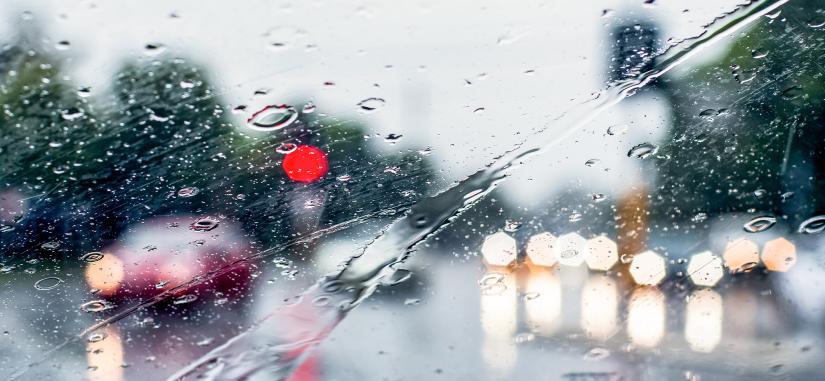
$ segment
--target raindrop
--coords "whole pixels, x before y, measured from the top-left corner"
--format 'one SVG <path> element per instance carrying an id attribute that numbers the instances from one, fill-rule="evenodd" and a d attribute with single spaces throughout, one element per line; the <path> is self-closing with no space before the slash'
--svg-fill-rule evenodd
<path id="1" fill-rule="evenodd" d="M 753 49 L 755 50 L 752 50 L 751 54 L 754 59 L 759 59 L 763 58 L 767 56 L 767 53 L 757 49 Z"/>
<path id="2" fill-rule="evenodd" d="M 346 175 L 341 175 L 336 177 L 336 180 L 340 182 L 347 182 L 351 180 L 353 178 L 349 175 L 348 175 L 344 174 Z"/>
<path id="3" fill-rule="evenodd" d="M 114 306 L 106 301 L 102 300 L 95 300 L 82 304 L 80 307 L 81 310 L 88 313 L 101 312 L 113 308 Z"/>
<path id="4" fill-rule="evenodd" d="M 185 294 L 174 299 L 172 303 L 176 305 L 187 304 L 193 302 L 198 299 L 197 295 L 191 294 Z"/>
<path id="5" fill-rule="evenodd" d="M 732 270 L 733 273 L 747 273 L 751 271 L 758 266 L 758 262 L 746 262 L 737 268 L 733 269 Z"/>
<path id="6" fill-rule="evenodd" d="M 331 298 L 327 295 L 319 295 L 319 296 L 312 300 L 312 305 L 316 306 L 317 307 L 322 307 L 328 305 L 331 300 Z"/>
<path id="7" fill-rule="evenodd" d="M 314 112 L 315 112 L 316 108 L 317 108 L 315 104 L 311 102 L 307 102 L 302 108 L 302 113 L 306 114 L 310 114 Z"/>
<path id="8" fill-rule="evenodd" d="M 588 167 L 593 167 L 600 163 L 600 160 L 598 159 L 589 159 L 583 164 Z"/>
<path id="9" fill-rule="evenodd" d="M 165 46 L 163 44 L 157 43 L 149 43 L 144 46 L 144 50 L 145 54 L 150 55 L 156 55 L 161 53 L 165 50 Z"/>
<path id="10" fill-rule="evenodd" d="M 783 203 L 784 202 L 788 200 L 794 196 L 794 192 L 790 191 L 788 192 L 786 192 L 780 195 L 780 199 Z"/>
<path id="11" fill-rule="evenodd" d="M 107 336 L 107 334 L 103 332 L 97 332 L 90 334 L 87 339 L 87 341 L 91 343 L 98 342 L 104 340 Z"/>
<path id="12" fill-rule="evenodd" d="M 185 187 L 180 189 L 176 194 L 180 197 L 186 198 L 194 196 L 198 194 L 199 193 L 199 189 L 195 187 Z"/>
<path id="13" fill-rule="evenodd" d="M 703 212 L 699 212 L 690 219 L 694 222 L 701 222 L 705 221 L 708 217 L 708 215 L 707 214 Z"/>
<path id="14" fill-rule="evenodd" d="M 210 231 L 218 227 L 219 223 L 217 219 L 210 217 L 204 217 L 194 222 L 190 225 L 190 229 L 196 231 L 202 231 L 200 232 Z"/>
<path id="15" fill-rule="evenodd" d="M 70 42 L 66 40 L 63 40 L 56 43 L 56 49 L 61 50 L 66 50 L 70 48 Z"/>
<path id="16" fill-rule="evenodd" d="M 761 216 L 753 219 L 746 223 L 743 227 L 746 232 L 752 233 L 756 233 L 765 231 L 771 228 L 776 222 L 776 218 L 771 216 Z"/>
<path id="17" fill-rule="evenodd" d="M 594 193 L 590 195 L 591 199 L 595 202 L 601 202 L 605 200 L 606 198 L 606 196 L 604 194 L 600 193 Z"/>
<path id="18" fill-rule="evenodd" d="M 504 230 L 508 232 L 515 232 L 521 228 L 521 222 L 509 220 L 506 220 L 505 223 Z"/>
<path id="19" fill-rule="evenodd" d="M 539 297 L 540 297 L 540 293 L 536 292 L 527 292 L 529 293 L 525 293 L 523 297 L 524 301 L 529 301 L 534 300 Z"/>
<path id="20" fill-rule="evenodd" d="M 484 107 L 480 107 L 473 110 L 473 113 L 478 114 L 483 114 L 485 110 L 485 108 Z"/>
<path id="21" fill-rule="evenodd" d="M 45 291 L 53 289 L 59 286 L 63 281 L 63 280 L 57 277 L 49 277 L 38 280 L 34 285 L 34 288 L 38 290 Z"/>
<path id="22" fill-rule="evenodd" d="M 812 28 L 820 28 L 824 26 L 825 26 L 825 18 L 821 18 L 819 19 L 811 19 L 807 21 L 807 25 Z"/>
<path id="23" fill-rule="evenodd" d="M 69 108 L 61 111 L 61 116 L 64 120 L 71 121 L 79 118 L 83 116 L 84 114 L 83 110 L 80 109 L 75 107 L 71 107 Z"/>
<path id="24" fill-rule="evenodd" d="M 386 102 L 383 98 L 372 97 L 363 100 L 356 105 L 359 107 L 360 112 L 365 113 L 371 113 L 376 111 L 384 107 Z"/>
<path id="25" fill-rule="evenodd" d="M 607 349 L 599 347 L 595 347 L 590 350 L 584 354 L 583 359 L 590 361 L 599 361 L 609 357 L 610 351 Z"/>
<path id="26" fill-rule="evenodd" d="M 581 220 L 582 218 L 582 214 L 578 212 L 574 212 L 568 218 L 570 222 L 577 222 Z"/>
<path id="27" fill-rule="evenodd" d="M 817 234 L 825 231 L 825 215 L 819 215 L 807 219 L 801 223 L 798 229 L 798 233 L 809 234 Z"/>
<path id="28" fill-rule="evenodd" d="M 408 298 L 404 300 L 404 305 L 409 306 L 419 305 L 421 302 L 421 300 L 420 299 L 412 298 Z"/>
<path id="29" fill-rule="evenodd" d="M 562 250 L 559 254 L 559 258 L 567 260 L 575 258 L 580 255 L 580 251 L 575 249 L 565 249 L 567 250 Z"/>
<path id="30" fill-rule="evenodd" d="M 54 241 L 48 241 L 50 242 L 43 243 L 40 248 L 51 251 L 58 249 L 60 246 L 60 242 Z"/>
<path id="31" fill-rule="evenodd" d="M 523 332 L 525 333 L 520 333 L 516 335 L 515 335 L 513 339 L 516 344 L 520 344 L 532 341 L 535 339 L 535 334 L 534 334 L 530 332 Z"/>
<path id="32" fill-rule="evenodd" d="M 615 125 L 608 127 L 607 132 L 607 134 L 613 136 L 623 134 L 627 132 L 628 128 L 629 127 L 625 124 L 621 124 L 619 125 Z"/>
<path id="33" fill-rule="evenodd" d="M 392 144 L 396 144 L 403 136 L 403 135 L 391 133 L 384 138 L 385 142 Z"/>
<path id="34" fill-rule="evenodd" d="M 247 120 L 247 126 L 253 130 L 265 132 L 278 130 L 288 126 L 297 120 L 299 114 L 293 107 L 286 105 L 269 105 L 251 115 Z"/>
<path id="35" fill-rule="evenodd" d="M 489 273 L 491 274 L 487 274 L 481 278 L 478 282 L 480 286 L 488 286 L 500 283 L 504 280 L 505 276 L 503 274 L 497 273 Z"/>
<path id="36" fill-rule="evenodd" d="M 652 144 L 647 142 L 636 145 L 628 151 L 627 156 L 642 159 L 646 158 L 657 153 L 658 151 L 658 146 Z"/>
<path id="37" fill-rule="evenodd" d="M 398 269 L 390 275 L 386 277 L 386 278 L 382 280 L 382 284 L 389 286 L 395 285 L 404 282 L 408 280 L 412 277 L 412 272 L 408 270 L 404 269 Z"/>
<path id="38" fill-rule="evenodd" d="M 770 19 L 772 20 L 777 18 L 781 13 L 781 9 L 772 13 L 766 14 L 765 13 L 765 17 Z"/>
<path id="39" fill-rule="evenodd" d="M 80 257 L 80 260 L 89 263 L 95 262 L 101 260 L 104 256 L 104 254 L 100 252 L 89 252 Z"/>
<path id="40" fill-rule="evenodd" d="M 49 147 L 54 148 L 58 148 L 62 146 L 63 144 L 59 142 L 54 141 L 49 143 Z"/>
<path id="41" fill-rule="evenodd" d="M 77 93 L 77 95 L 84 98 L 90 96 L 91 94 L 91 87 L 85 86 L 87 87 L 82 87 L 78 88 Z"/>
<path id="42" fill-rule="evenodd" d="M 278 153 L 281 154 L 288 154 L 295 151 L 296 150 L 298 146 L 296 144 L 292 143 L 284 142 L 286 143 L 280 143 L 278 147 L 274 150 Z"/>

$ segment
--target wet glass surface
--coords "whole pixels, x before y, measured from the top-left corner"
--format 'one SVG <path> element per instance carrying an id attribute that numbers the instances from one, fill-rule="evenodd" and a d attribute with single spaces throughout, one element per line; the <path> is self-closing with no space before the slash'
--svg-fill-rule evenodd
<path id="1" fill-rule="evenodd" d="M 11 380 L 467 380 L 819 380 L 823 361 L 825 208 L 825 6 L 816 1 L 702 1 L 680 4 L 641 0 L 595 4 L 462 2 L 257 2 L 243 5 L 183 3 L 14 2 L 0 5 L 0 161 L 0 374 Z"/>

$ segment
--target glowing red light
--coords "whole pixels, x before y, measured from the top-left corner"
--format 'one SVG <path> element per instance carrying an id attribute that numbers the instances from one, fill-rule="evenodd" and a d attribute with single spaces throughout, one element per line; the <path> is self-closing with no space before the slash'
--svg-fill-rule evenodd
<path id="1" fill-rule="evenodd" d="M 291 180 L 295 181 L 308 183 L 319 179 L 328 172 L 328 161 L 325 153 L 316 147 L 306 145 L 302 145 L 293 151 L 285 155 L 282 166 L 287 175 Z"/>

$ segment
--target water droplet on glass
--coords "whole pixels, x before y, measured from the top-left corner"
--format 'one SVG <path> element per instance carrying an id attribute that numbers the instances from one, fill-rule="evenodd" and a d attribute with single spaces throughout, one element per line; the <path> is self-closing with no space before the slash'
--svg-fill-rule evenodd
<path id="1" fill-rule="evenodd" d="M 619 135 L 626 133 L 629 127 L 625 124 L 621 124 L 619 125 L 615 125 L 608 127 L 607 132 L 607 134 L 612 136 Z"/>
<path id="2" fill-rule="evenodd" d="M 77 95 L 84 98 L 90 96 L 91 94 L 91 87 L 79 87 L 77 91 Z"/>
<path id="3" fill-rule="evenodd" d="M 97 332 L 90 334 L 87 339 L 87 341 L 91 343 L 98 342 L 104 340 L 107 336 L 107 334 L 103 332 Z"/>
<path id="4" fill-rule="evenodd" d="M 478 114 L 483 114 L 485 110 L 485 108 L 484 107 L 480 107 L 473 110 L 473 113 Z"/>
<path id="5" fill-rule="evenodd" d="M 582 218 L 582 214 L 578 212 L 573 212 L 575 213 L 570 214 L 569 218 L 568 218 L 570 222 L 577 222 L 581 220 Z"/>
<path id="6" fill-rule="evenodd" d="M 604 194 L 600 193 L 594 193 L 590 195 L 590 198 L 595 202 L 601 202 L 605 200 L 606 198 L 606 196 Z"/>
<path id="7" fill-rule="evenodd" d="M 69 108 L 61 111 L 61 116 L 64 120 L 71 121 L 79 118 L 83 116 L 84 114 L 83 110 L 80 109 L 75 107 L 71 107 Z"/>
<path id="8" fill-rule="evenodd" d="M 381 98 L 372 97 L 363 100 L 357 104 L 360 112 L 365 113 L 371 113 L 377 111 L 385 106 L 385 100 Z"/>
<path id="9" fill-rule="evenodd" d="M 690 219 L 694 222 L 702 222 L 706 220 L 708 216 L 707 214 L 703 212 L 700 212 L 696 214 Z"/>
<path id="10" fill-rule="evenodd" d="M 404 300 L 404 305 L 409 306 L 419 305 L 421 302 L 421 300 L 419 299 L 412 298 L 408 298 Z"/>
<path id="11" fill-rule="evenodd" d="M 341 175 L 336 177 L 336 180 L 340 182 L 347 182 L 351 180 L 353 178 L 349 175 L 348 175 L 344 174 L 346 175 Z"/>
<path id="12" fill-rule="evenodd" d="M 276 147 L 275 151 L 280 154 L 288 154 L 295 151 L 296 150 L 298 146 L 296 144 L 292 143 L 280 143 L 278 147 Z"/>
<path id="13" fill-rule="evenodd" d="M 247 126 L 253 130 L 265 132 L 277 130 L 287 127 L 297 120 L 299 114 L 293 107 L 286 105 L 268 105 L 251 115 L 247 120 Z"/>
<path id="14" fill-rule="evenodd" d="M 194 222 L 190 225 L 190 229 L 196 231 L 202 231 L 200 232 L 210 231 L 214 229 L 219 226 L 219 221 L 212 217 L 204 217 Z"/>
<path id="15" fill-rule="evenodd" d="M 751 51 L 752 58 L 756 59 L 760 59 L 766 57 L 767 55 L 767 53 L 763 51 L 756 49 L 755 49 Z"/>
<path id="16" fill-rule="evenodd" d="M 174 299 L 172 303 L 176 305 L 187 304 L 193 302 L 198 299 L 197 295 L 191 294 L 185 294 Z"/>
<path id="17" fill-rule="evenodd" d="M 513 339 L 516 344 L 521 344 L 533 341 L 535 338 L 535 334 L 534 334 L 530 332 L 525 332 L 515 335 Z"/>
<path id="18" fill-rule="evenodd" d="M 593 167 L 600 163 L 600 160 L 598 159 L 589 159 L 583 164 L 588 167 Z"/>
<path id="19" fill-rule="evenodd" d="M 628 151 L 627 156 L 642 159 L 646 158 L 657 153 L 658 151 L 658 146 L 652 144 L 647 142 L 636 145 Z"/>
<path id="20" fill-rule="evenodd" d="M 767 230 L 771 228 L 777 221 L 775 217 L 769 216 L 761 216 L 753 219 L 746 223 L 743 227 L 746 232 L 755 233 L 762 232 Z"/>
<path id="21" fill-rule="evenodd" d="M 505 223 L 504 230 L 508 232 L 514 232 L 520 229 L 520 228 L 522 224 L 518 221 L 506 220 Z"/>
<path id="22" fill-rule="evenodd" d="M 49 277 L 38 280 L 34 285 L 34 288 L 38 290 L 45 291 L 53 289 L 59 286 L 63 281 L 63 280 L 57 277 Z"/>
<path id="23" fill-rule="evenodd" d="M 53 251 L 59 248 L 60 246 L 60 242 L 54 241 L 51 241 L 41 244 L 41 248 L 46 250 Z"/>
<path id="24" fill-rule="evenodd" d="M 104 256 L 104 254 L 100 252 L 90 252 L 81 256 L 80 259 L 81 260 L 85 262 L 90 263 L 95 262 L 101 260 Z"/>
<path id="25" fill-rule="evenodd" d="M 157 55 L 161 53 L 165 50 L 165 46 L 163 44 L 157 43 L 149 43 L 144 46 L 144 53 L 148 55 Z"/>
<path id="26" fill-rule="evenodd" d="M 70 48 L 70 42 L 66 40 L 62 40 L 58 42 L 57 42 L 55 47 L 56 47 L 57 50 L 66 50 Z"/>
<path id="27" fill-rule="evenodd" d="M 817 234 L 825 231 L 825 215 L 819 215 L 807 219 L 801 223 L 798 229 L 798 233 L 809 234 Z"/>
<path id="28" fill-rule="evenodd" d="M 770 13 L 763 15 L 767 18 L 772 20 L 777 18 L 781 13 L 781 9 L 771 13 Z"/>
<path id="29" fill-rule="evenodd" d="M 185 198 L 194 196 L 198 194 L 199 193 L 199 189 L 195 187 L 185 187 L 180 189 L 177 193 L 178 196 L 181 197 Z"/>
<path id="30" fill-rule="evenodd" d="M 412 277 L 412 272 L 408 270 L 404 269 L 398 269 L 386 278 L 382 280 L 382 284 L 389 286 L 395 285 L 404 282 L 408 280 Z"/>
<path id="31" fill-rule="evenodd" d="M 591 349 L 583 356 L 584 360 L 593 361 L 599 361 L 609 357 L 610 351 L 607 349 L 599 347 L 596 347 Z"/>
<path id="32" fill-rule="evenodd" d="M 108 302 L 103 300 L 95 300 L 82 304 L 80 307 L 81 310 L 88 313 L 101 312 L 113 308 L 114 306 Z"/>
<path id="33" fill-rule="evenodd" d="M 307 102 L 303 107 L 302 109 L 302 113 L 306 114 L 310 114 L 316 111 L 316 106 L 315 104 L 311 102 Z"/>
<path id="34" fill-rule="evenodd" d="M 385 142 L 392 144 L 394 144 L 398 142 L 403 136 L 403 135 L 391 133 L 384 138 Z"/>
<path id="35" fill-rule="evenodd" d="M 825 26 L 825 17 L 820 17 L 818 18 L 814 18 L 807 21 L 807 25 L 812 28 L 820 28 L 824 26 Z"/>

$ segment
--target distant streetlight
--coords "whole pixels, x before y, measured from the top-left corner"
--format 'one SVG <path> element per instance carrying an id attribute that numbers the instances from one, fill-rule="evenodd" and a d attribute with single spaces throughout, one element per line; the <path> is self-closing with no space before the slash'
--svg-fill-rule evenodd
<path id="1" fill-rule="evenodd" d="M 721 258 L 709 251 L 705 251 L 694 255 L 690 258 L 687 269 L 688 275 L 695 285 L 700 286 L 711 287 L 715 286 L 724 275 L 724 271 Z"/>
<path id="2" fill-rule="evenodd" d="M 569 233 L 559 237 L 556 242 L 555 251 L 558 262 L 563 265 L 570 266 L 580 266 L 584 261 L 586 245 L 586 240 L 577 233 Z"/>
<path id="3" fill-rule="evenodd" d="M 481 250 L 482 256 L 486 263 L 491 266 L 498 266 L 502 267 L 507 266 L 516 260 L 517 252 L 516 240 L 503 232 L 498 232 L 486 237 L 483 243 Z"/>
<path id="4" fill-rule="evenodd" d="M 796 249 L 794 244 L 784 238 L 780 237 L 767 242 L 763 247 L 762 256 L 762 260 L 768 270 L 780 272 L 787 272 L 796 262 Z"/>
<path id="5" fill-rule="evenodd" d="M 759 262 L 759 249 L 756 243 L 744 238 L 740 238 L 727 244 L 726 248 L 723 254 L 725 264 L 732 273 L 747 272 L 751 270 L 757 266 Z"/>
<path id="6" fill-rule="evenodd" d="M 557 259 L 555 255 L 555 247 L 557 238 L 550 233 L 544 232 L 531 236 L 527 243 L 526 250 L 527 257 L 531 263 L 540 266 L 551 267 L 557 263 Z"/>
<path id="7" fill-rule="evenodd" d="M 666 276 L 666 263 L 663 257 L 652 251 L 646 251 L 634 256 L 630 265 L 630 273 L 636 283 L 640 285 L 657 285 Z"/>
<path id="8" fill-rule="evenodd" d="M 611 269 L 618 261 L 618 248 L 616 243 L 612 240 L 604 236 L 597 236 L 587 241 L 587 253 L 585 260 L 589 268 L 593 270 L 606 271 Z"/>

